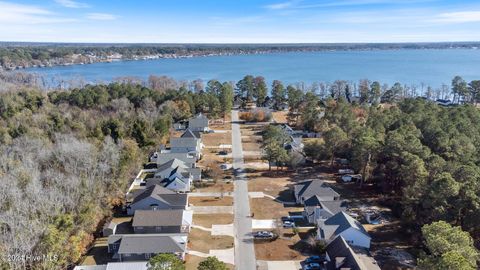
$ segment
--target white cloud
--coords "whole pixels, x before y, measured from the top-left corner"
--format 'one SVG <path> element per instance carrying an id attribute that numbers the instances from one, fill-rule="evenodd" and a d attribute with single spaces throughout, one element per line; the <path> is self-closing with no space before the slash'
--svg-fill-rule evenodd
<path id="1" fill-rule="evenodd" d="M 436 18 L 432 19 L 433 22 L 448 23 L 465 23 L 476 22 L 480 22 L 480 11 L 461 11 L 457 12 L 453 12 L 443 13 L 436 16 Z"/>
<path id="2" fill-rule="evenodd" d="M 55 0 L 55 2 L 65 7 L 70 8 L 86 8 L 90 6 L 84 3 L 78 2 L 71 0 Z"/>
<path id="3" fill-rule="evenodd" d="M 47 9 L 32 5 L 19 4 L 1 1 L 0 2 L 0 23 L 4 23 L 9 25 L 18 24 L 41 24 L 63 22 L 73 21 L 73 19 L 60 17 L 48 10 Z"/>
<path id="4" fill-rule="evenodd" d="M 290 1 L 279 3 L 267 5 L 266 4 L 265 8 L 271 10 L 281 10 L 294 7 L 294 6 L 300 2 L 300 0 L 294 0 Z"/>
<path id="5" fill-rule="evenodd" d="M 104 13 L 88 13 L 86 17 L 91 20 L 95 20 L 108 21 L 117 19 L 117 16 L 112 14 Z"/>

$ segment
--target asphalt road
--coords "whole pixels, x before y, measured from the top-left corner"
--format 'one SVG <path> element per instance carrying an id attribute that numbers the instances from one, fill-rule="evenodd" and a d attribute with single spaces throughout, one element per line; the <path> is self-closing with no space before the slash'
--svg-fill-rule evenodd
<path id="1" fill-rule="evenodd" d="M 244 172 L 244 163 L 240 127 L 238 123 L 238 111 L 234 110 L 232 113 L 232 146 L 233 168 L 235 173 L 234 190 L 234 221 L 235 243 L 235 267 L 239 270 L 256 270 L 256 262 L 252 232 L 252 224 L 248 192 L 248 187 L 246 175 Z"/>

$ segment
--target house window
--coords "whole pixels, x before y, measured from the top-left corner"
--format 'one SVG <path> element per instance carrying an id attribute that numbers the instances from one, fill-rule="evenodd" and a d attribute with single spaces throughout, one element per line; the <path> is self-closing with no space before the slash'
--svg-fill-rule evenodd
<path id="1" fill-rule="evenodd" d="M 155 227 L 156 232 L 158 232 L 162 231 L 162 227 L 157 227 L 159 226 Z"/>
<path id="2" fill-rule="evenodd" d="M 125 253 L 124 256 L 126 257 L 130 257 L 132 255 L 128 253 Z"/>
<path id="3" fill-rule="evenodd" d="M 150 253 L 146 253 L 145 256 L 146 259 L 150 259 L 151 255 Z"/>
<path id="4" fill-rule="evenodd" d="M 144 227 L 142 226 L 138 226 L 135 228 L 142 230 L 140 229 L 144 229 Z"/>

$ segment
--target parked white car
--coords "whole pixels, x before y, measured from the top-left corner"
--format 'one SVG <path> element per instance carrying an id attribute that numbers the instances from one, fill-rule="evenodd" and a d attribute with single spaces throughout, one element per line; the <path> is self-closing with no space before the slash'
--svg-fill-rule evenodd
<path id="1" fill-rule="evenodd" d="M 338 174 L 344 175 L 345 174 L 354 174 L 354 171 L 351 169 L 339 169 L 338 172 Z"/>

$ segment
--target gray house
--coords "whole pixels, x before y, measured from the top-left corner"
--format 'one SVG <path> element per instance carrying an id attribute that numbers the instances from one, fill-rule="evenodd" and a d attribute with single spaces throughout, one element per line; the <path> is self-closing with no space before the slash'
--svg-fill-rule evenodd
<path id="1" fill-rule="evenodd" d="M 313 196 L 317 196 L 322 201 L 331 201 L 338 200 L 341 196 L 331 188 L 326 185 L 323 180 L 308 180 L 299 183 L 294 186 L 294 196 L 297 203 L 301 204 L 305 203 L 303 202 Z"/>
<path id="2" fill-rule="evenodd" d="M 204 132 L 208 131 L 209 127 L 209 121 L 207 117 L 200 113 L 196 116 L 190 119 L 189 120 L 188 128 L 192 130 L 193 131 L 199 131 Z"/>
<path id="3" fill-rule="evenodd" d="M 330 242 L 339 236 L 342 236 L 349 245 L 364 248 L 369 249 L 370 247 L 371 238 L 368 233 L 362 225 L 362 224 L 344 212 L 340 212 L 335 215 L 331 217 L 326 220 L 318 220 L 317 239 L 322 240 L 326 242 Z"/>
<path id="4" fill-rule="evenodd" d="M 322 201 L 319 196 L 315 195 L 304 201 L 304 209 L 303 216 L 307 219 L 309 223 L 314 224 L 318 220 L 325 220 L 333 216 L 338 213 L 346 210 L 346 202 L 341 200 L 327 201 Z"/>
<path id="5" fill-rule="evenodd" d="M 339 270 L 339 269 L 362 270 L 380 270 L 380 268 L 376 262 L 373 258 L 365 254 L 356 252 L 351 248 L 347 242 L 342 236 L 338 236 L 338 237 L 328 244 L 326 248 L 326 269 Z"/>
<path id="6" fill-rule="evenodd" d="M 170 137 L 170 151 L 173 153 L 189 153 L 196 156 L 199 160 L 201 157 L 201 151 L 203 147 L 201 140 L 200 135 L 197 136 L 192 130 L 188 129 L 179 137 Z"/>
<path id="7" fill-rule="evenodd" d="M 193 214 L 191 211 L 183 210 L 137 210 L 134 216 L 132 225 L 134 232 L 140 234 L 153 233 L 187 233 L 190 231 L 190 227 L 192 223 L 192 218 Z"/>
<path id="8" fill-rule="evenodd" d="M 154 153 L 150 158 L 151 163 L 152 162 L 156 162 L 159 166 L 173 159 L 178 159 L 184 162 L 186 166 L 191 168 L 195 168 L 195 166 L 197 159 L 196 155 L 191 153 L 185 152 L 187 153 L 177 153 L 173 152 L 169 149 L 164 149 Z"/>
<path id="9" fill-rule="evenodd" d="M 158 165 L 157 170 L 154 174 L 155 178 L 170 178 L 173 174 L 177 174 L 190 173 L 194 181 L 200 181 L 201 179 L 201 169 L 199 168 L 191 168 L 188 164 L 181 160 L 176 158 L 174 158 L 162 164 Z"/>
<path id="10" fill-rule="evenodd" d="M 104 237 L 108 237 L 110 235 L 115 234 L 117 225 L 115 222 L 111 221 L 105 223 L 103 228 L 102 233 Z"/>
<path id="11" fill-rule="evenodd" d="M 159 185 L 154 185 L 139 191 L 133 195 L 133 199 L 131 203 L 127 206 L 127 213 L 132 216 L 136 210 L 144 210 L 167 209 L 186 209 L 188 202 L 188 198 L 187 194 L 179 194 L 165 188 Z"/>
<path id="12" fill-rule="evenodd" d="M 158 254 L 176 254 L 180 259 L 184 259 L 187 241 L 187 234 L 126 234 L 124 235 L 111 235 L 108 239 L 108 252 L 113 254 L 113 259 L 116 259 L 121 262 L 124 261 L 146 261 Z"/>

